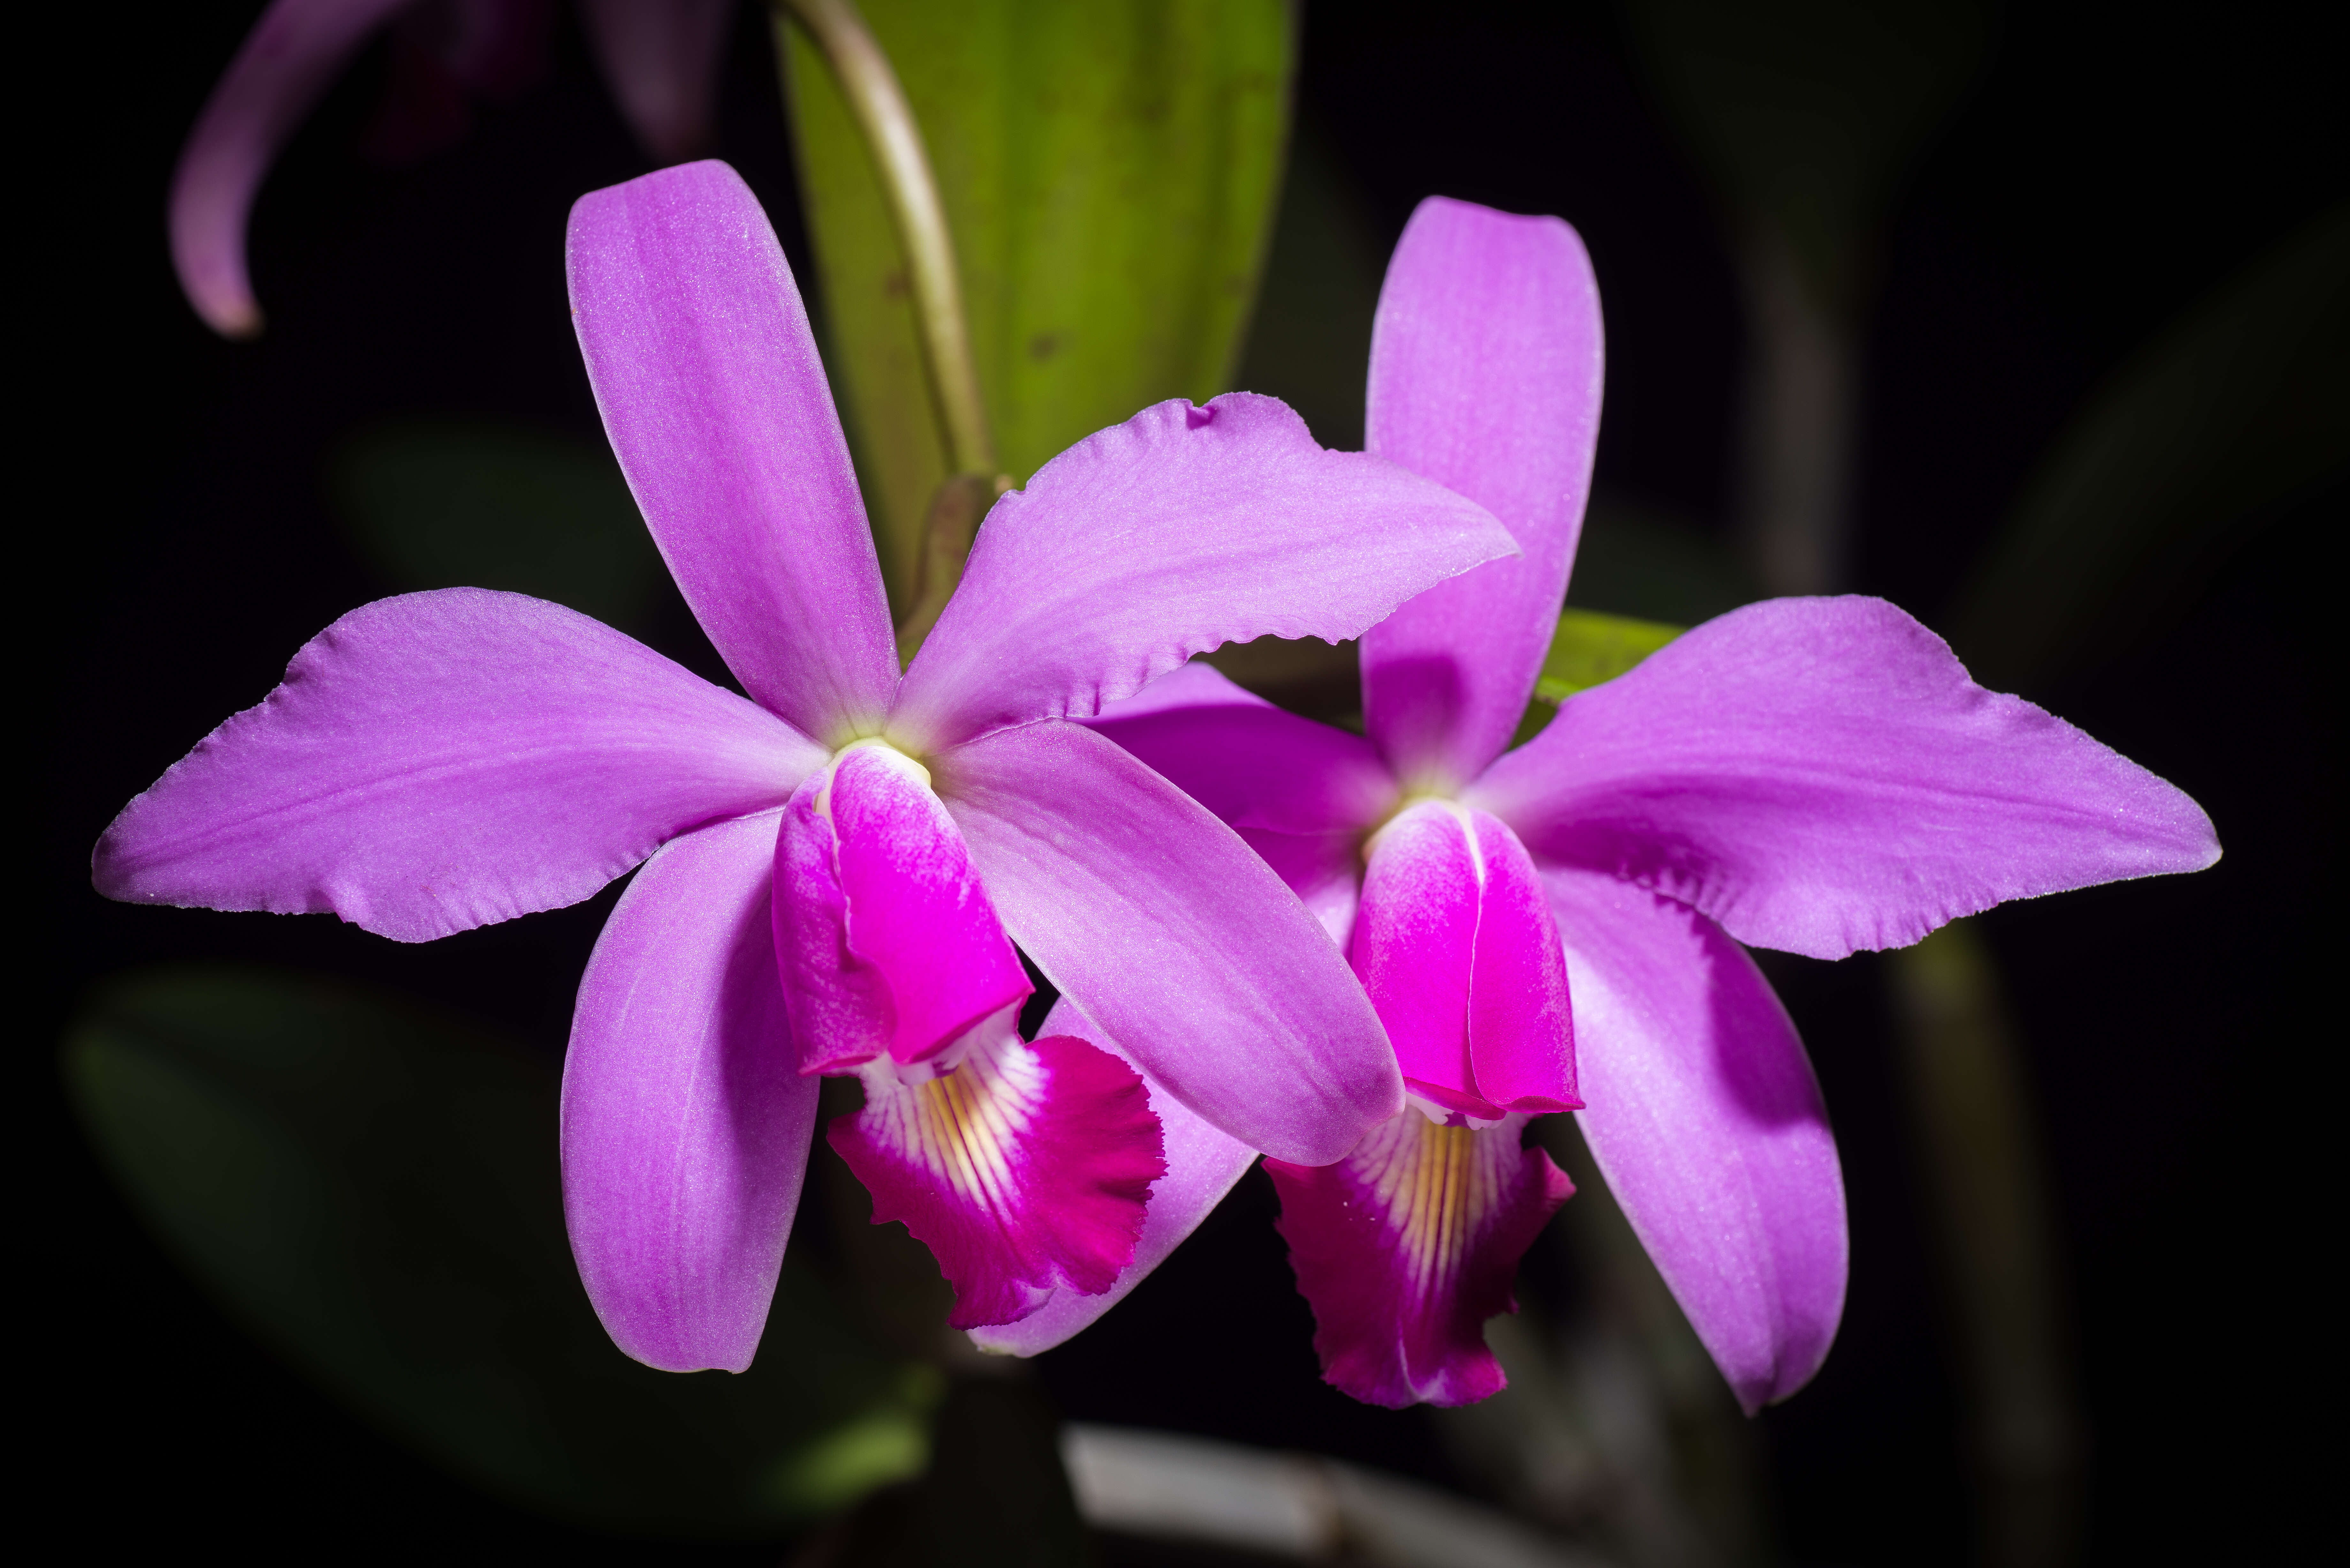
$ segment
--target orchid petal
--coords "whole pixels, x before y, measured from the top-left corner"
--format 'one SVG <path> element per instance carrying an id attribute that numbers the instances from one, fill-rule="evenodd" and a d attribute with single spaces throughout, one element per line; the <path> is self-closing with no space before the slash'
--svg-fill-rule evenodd
<path id="1" fill-rule="evenodd" d="M 1457 806 L 1426 801 L 1401 814 L 1374 838 L 1348 953 L 1351 962 L 1392 1042 L 1407 1088 L 1449 1108 L 1493 1118 L 1502 1113 L 1477 1095 L 1469 1050 L 1469 1002 L 1481 903 L 1475 856 Z"/>
<path id="2" fill-rule="evenodd" d="M 733 0 L 581 0 L 581 16 L 599 67 L 639 143 L 660 161 L 673 161 L 703 151 L 714 139 L 712 111 L 721 57 L 733 15 Z"/>
<path id="3" fill-rule="evenodd" d="M 1392 1040 L 1408 1089 L 1447 1109 L 1490 1120 L 1510 1111 L 1549 1112 L 1578 1108 L 1568 986 L 1555 927 L 1529 855 L 1504 826 L 1489 815 L 1446 802 L 1423 801 L 1406 809 L 1373 836 L 1348 957 Z"/>
<path id="4" fill-rule="evenodd" d="M 1276 705 L 1234 682 L 1212 664 L 1195 658 L 1152 681 L 1136 693 L 1104 704 L 1097 718 L 1100 720 L 1133 718 L 1164 711 L 1204 707 L 1236 707 L 1272 709 Z"/>
<path id="5" fill-rule="evenodd" d="M 1335 1159 L 1402 1104 L 1402 1087 L 1386 1036 L 1340 954 L 1306 909 L 1232 831 L 1113 743 L 1074 724 L 1047 722 L 965 743 L 931 760 L 936 785 L 966 839 L 1007 929 L 1027 955 L 1164 1090 L 1233 1137 L 1301 1164 Z"/>
<path id="6" fill-rule="evenodd" d="M 1548 1219 L 1574 1190 L 1543 1150 L 1522 1147 L 1526 1116 L 1513 1116 L 1486 1129 L 1440 1125 L 1411 1109 L 1374 1129 L 1343 1161 L 1318 1168 L 1265 1161 L 1282 1201 L 1276 1226 L 1290 1250 L 1293 1271 L 1316 1317 L 1315 1346 L 1327 1382 L 1357 1399 L 1393 1408 L 1424 1401 L 1453 1407 L 1486 1397 L 1506 1386 L 1506 1377 L 1483 1341 L 1484 1320 L 1516 1308 L 1511 1291 L 1519 1262 Z"/>
<path id="7" fill-rule="evenodd" d="M 1087 727 L 1113 740 L 1233 827 L 1292 835 L 1363 832 L 1395 809 L 1399 790 L 1371 743 L 1354 734 L 1284 711 L 1232 686 L 1207 667 L 1194 662 L 1085 722 Z"/>
<path id="8" fill-rule="evenodd" d="M 579 1272 L 602 1323 L 623 1352 L 661 1370 L 747 1369 L 764 1324 L 806 1170 L 818 1082 L 798 1074 L 767 925 L 775 812 L 704 827 L 666 845 L 631 882 L 599 938 L 582 981 L 564 1074 L 561 1127 L 566 1217 Z"/>
<path id="9" fill-rule="evenodd" d="M 297 652 L 282 684 L 262 703 L 231 718 L 125 808 L 97 845 L 93 878 L 101 894 L 128 901 L 286 913 L 330 912 L 397 940 L 420 941 L 584 899 L 684 828 L 778 805 L 825 753 L 785 724 L 620 634 L 566 607 L 523 596 L 465 587 L 384 599 L 347 615 Z"/>
<path id="10" fill-rule="evenodd" d="M 1133 1257 L 1150 1185 L 1166 1172 L 1159 1126 L 1140 1076 L 1125 1062 L 1076 1038 L 1047 1036 L 1024 1044 L 1007 1017 L 993 1041 L 979 1040 L 953 1068 L 920 1083 L 899 1083 L 888 1066 L 866 1076 L 868 1106 L 831 1123 L 827 1138 L 873 1196 L 873 1223 L 899 1220 L 930 1248 L 958 1296 L 950 1326 L 967 1329 L 1017 1322 L 1039 1309 L 1057 1289 L 1097 1295 L 1109 1290 Z"/>
<path id="11" fill-rule="evenodd" d="M 973 1329 L 971 1339 L 983 1351 L 1031 1356 L 1069 1340 L 1117 1304 L 1196 1230 L 1257 1158 L 1257 1151 L 1220 1131 L 1167 1094 L 1149 1099 L 1162 1127 L 1165 1174 L 1152 1184 L 1141 1230 L 1131 1258 L 1107 1290 L 1089 1295 L 1066 1287 L 1055 1288 L 1043 1303 L 1015 1323 Z M 1066 998 L 1056 1002 L 1039 1031 L 1040 1036 L 1074 1036 L 1134 1067 L 1125 1053 Z"/>
<path id="12" fill-rule="evenodd" d="M 1294 835 L 1240 828 L 1239 836 L 1295 895 L 1343 953 L 1348 950 L 1359 907 L 1363 867 L 1360 832 L 1349 830 L 1314 835 Z"/>
<path id="13" fill-rule="evenodd" d="M 567 248 L 570 297 L 582 353 L 612 447 L 664 557 L 704 629 L 752 699 L 831 747 L 877 730 L 897 680 L 895 645 L 876 556 L 849 457 L 804 307 L 785 257 L 755 198 L 731 167 L 710 161 L 670 169 L 584 196 L 572 209 Z"/>
<path id="14" fill-rule="evenodd" d="M 1115 741 L 1237 830 L 1315 915 L 1343 950 L 1350 939 L 1362 875 L 1361 841 L 1365 830 L 1394 809 L 1399 790 L 1371 744 L 1358 736 L 1283 711 L 1238 687 L 1196 659 L 1106 709 L 1086 726 Z"/>
<path id="15" fill-rule="evenodd" d="M 1365 635 L 1361 646 L 1366 726 L 1386 757 L 1409 782 L 1451 786 L 1470 781 L 1507 746 L 1528 701 L 1554 630 L 1582 521 L 1597 435 L 1604 360 L 1600 304 L 1590 264 L 1575 231 L 1555 217 L 1521 217 L 1456 201 L 1430 197 L 1417 209 L 1391 259 L 1379 302 L 1369 363 L 1367 449 L 1486 506 L 1510 531 L 1523 555 L 1484 566 L 1428 590 Z"/>
<path id="16" fill-rule="evenodd" d="M 1473 974 L 1469 998 L 1468 1039 L 1477 1092 L 1490 1102 L 1517 1112 L 1558 1112 L 1580 1108 L 1568 982 L 1555 926 L 1531 857 L 1506 826 L 1482 811 L 1466 813 L 1479 857 L 1482 886 Z"/>
<path id="17" fill-rule="evenodd" d="M 919 766 L 884 745 L 858 745 L 804 783 L 790 803 L 776 846 L 775 944 L 805 1073 L 845 1073 L 885 1052 L 901 1064 L 926 1060 L 994 1014 L 1015 1010 L 1033 990 L 952 822 Z"/>
<path id="18" fill-rule="evenodd" d="M 1742 940 L 1823 958 L 1913 942 L 1942 923 L 1999 903 L 2112 880 L 2204 868 L 2220 856 L 2209 817 L 2182 792 L 2033 704 L 1978 688 L 1939 637 L 1881 599 L 1777 599 L 1742 607 L 1683 635 L 1620 678 L 1571 698 L 1535 740 L 1497 763 L 1466 796 L 1509 823 L 1540 860 L 1610 872 L 1696 907 Z"/>
<path id="19" fill-rule="evenodd" d="M 369 36 L 411 0 L 275 0 L 244 40 L 202 109 L 178 161 L 170 199 L 170 229 L 174 266 L 191 304 L 213 329 L 229 337 L 250 337 L 261 329 L 262 315 L 251 289 L 245 254 L 245 227 L 255 195 L 276 152 Z"/>
<path id="20" fill-rule="evenodd" d="M 889 728 L 917 749 L 936 749 L 1043 717 L 1087 718 L 1209 648 L 1257 636 L 1352 638 L 1426 587 L 1514 550 L 1503 528 L 1479 507 L 1377 458 L 1321 450 L 1295 413 L 1274 399 L 1232 392 L 1198 408 L 1180 400 L 1157 405 L 1066 450 L 1035 474 L 1025 489 L 999 500 L 979 532 L 959 587 L 908 671 Z"/>
<path id="21" fill-rule="evenodd" d="M 1576 1118 L 1599 1170 L 1697 1333 L 1749 1413 L 1799 1390 L 1825 1360 L 1841 1317 L 1848 1268 L 1845 1198 L 1835 1147 L 1813 1072 L 1791 1021 L 1749 956 L 1700 913 L 1604 874 L 1555 869 L 1544 874 L 1565 948 L 1575 1003 L 1582 1086 L 1589 1105 Z"/>

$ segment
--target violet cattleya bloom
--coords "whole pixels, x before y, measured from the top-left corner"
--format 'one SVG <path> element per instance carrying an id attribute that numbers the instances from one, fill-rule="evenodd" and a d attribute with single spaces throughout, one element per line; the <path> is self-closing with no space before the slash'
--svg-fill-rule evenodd
<path id="1" fill-rule="evenodd" d="M 244 42 L 200 113 L 179 160 L 168 206 L 172 251 L 182 290 L 201 317 L 224 337 L 249 337 L 263 325 L 247 271 L 244 230 L 258 188 L 285 141 L 363 45 L 387 25 L 400 24 L 407 79 L 395 84 L 445 101 L 404 105 L 409 119 L 463 115 L 463 95 L 500 96 L 528 79 L 546 47 L 547 0 L 274 0 Z M 624 116 L 646 150 L 662 162 L 691 156 L 709 144 L 717 72 L 734 0 L 579 0 L 590 45 Z"/>
<path id="2" fill-rule="evenodd" d="M 1161 1162 L 1160 1115 L 1305 1162 L 1336 1159 L 1400 1105 L 1402 1089 L 1378 1019 L 1314 919 L 1233 831 L 1116 745 L 1074 722 L 1228 639 L 1355 635 L 1421 589 L 1515 548 L 1483 509 L 1376 457 L 1323 452 L 1284 405 L 1246 394 L 1157 406 L 1065 452 L 988 514 L 957 591 L 901 679 L 872 540 L 813 337 L 784 256 L 751 192 L 726 165 L 704 161 L 587 195 L 574 209 L 567 252 L 572 307 L 590 379 L 623 472 L 680 587 L 749 701 L 562 607 L 466 588 L 389 598 L 346 616 L 297 654 L 277 691 L 215 732 L 120 815 L 93 857 L 99 891 L 140 902 L 338 915 L 377 933 L 413 942 L 579 900 L 640 861 L 584 973 L 564 1075 L 562 1141 L 567 1220 L 587 1290 L 619 1346 L 659 1368 L 744 1367 L 755 1350 L 799 1193 L 822 1072 L 859 1075 L 868 1104 L 832 1133 L 885 1219 L 904 1218 L 957 1286 L 959 1324 L 1014 1321 L 1050 1297 L 1105 1290 L 1130 1260 Z M 1073 1033 L 1021 1041 L 1015 1017 L 1031 990 L 1012 940 L 1120 1044 L 1107 1054 Z"/>
<path id="3" fill-rule="evenodd" d="M 1842 1314 L 1847 1252 L 1842 1177 L 1819 1090 L 1794 1026 L 1741 942 L 1826 958 L 1913 942 L 1941 923 L 2010 898 L 2211 865 L 2220 852 L 2210 820 L 2186 794 L 2032 704 L 1976 687 L 1942 641 L 1895 607 L 1866 597 L 1784 599 L 1752 605 L 1691 630 L 1621 678 L 1573 697 L 1534 739 L 1505 755 L 1551 639 L 1581 524 L 1601 392 L 1601 315 L 1586 255 L 1566 224 L 1432 199 L 1417 211 L 1389 267 L 1377 318 L 1367 397 L 1371 449 L 1491 507 L 1523 551 L 1423 594 L 1361 641 L 1367 739 L 1276 711 L 1199 665 L 1174 673 L 1093 723 L 1229 821 L 1311 906 L 1350 958 L 1389 1030 L 1413 1106 L 1332 1167 L 1268 1161 L 1328 1380 L 1371 1403 L 1458 1402 L 1503 1386 L 1479 1329 L 1506 1301 L 1517 1258 L 1566 1188 L 1540 1153 L 1519 1148 L 1524 1116 L 1571 1101 L 1596 1162 L 1710 1352 L 1749 1411 L 1802 1387 L 1824 1359 Z M 1057 1299 L 982 1342 L 1027 1354 L 1082 1327 L 1181 1241 L 1253 1158 L 1215 1127 L 1169 1120 L 1167 1160 L 1135 1260 L 1109 1293 Z"/>

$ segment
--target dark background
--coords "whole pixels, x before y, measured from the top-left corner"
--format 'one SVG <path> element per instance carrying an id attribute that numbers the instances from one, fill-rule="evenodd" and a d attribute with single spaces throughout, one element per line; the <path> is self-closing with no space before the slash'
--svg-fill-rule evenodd
<path id="1" fill-rule="evenodd" d="M 161 1253 L 87 1153 L 58 1093 L 51 1042 L 95 979 L 166 957 L 255 958 L 378 981 L 437 1000 L 559 1053 L 579 968 L 613 898 L 411 949 L 335 923 L 109 905 L 88 890 L 88 848 L 116 810 L 227 713 L 260 699 L 297 646 L 342 612 L 383 592 L 328 521 L 320 464 L 341 435 L 388 414 L 493 414 L 599 438 L 564 306 L 561 230 L 574 197 L 645 169 L 566 19 L 547 78 L 444 156 L 390 170 L 359 155 L 387 68 L 378 46 L 296 136 L 259 200 L 251 252 L 271 331 L 255 346 L 216 340 L 180 300 L 164 248 L 162 202 L 178 142 L 257 6 L 87 12 L 22 71 L 54 96 L 17 162 L 38 195 L 17 223 L 36 358 L 20 407 L 25 682 L 44 707 L 33 757 L 44 788 L 20 1083 L 29 1129 L 25 1216 L 47 1246 L 16 1287 L 46 1324 L 23 1342 L 53 1480 L 20 1506 L 99 1545 L 225 1544 L 262 1557 L 536 1549 L 610 1561 L 683 1555 L 676 1548 L 594 1539 L 476 1496 L 346 1414 L 254 1344 Z M 2196 796 L 2217 821 L 2228 857 L 2213 872 L 2006 908 L 1981 922 L 2009 980 L 2052 1166 L 2093 1441 L 2089 1551 L 2098 1562 L 2260 1557 L 2285 1548 L 2316 1490 L 2333 1377 L 2315 1067 L 2341 1026 L 2318 1006 L 2339 799 L 2317 537 L 2342 519 L 2340 486 L 2269 513 L 2113 658 L 2035 697 Z M 2196 299 L 2343 193 L 2339 58 L 2293 13 L 2049 6 L 2007 17 L 1969 98 L 1899 190 L 1869 322 L 1856 583 L 1934 623 L 1974 552 L 2097 381 Z M 1300 108 L 1385 252 L 1418 198 L 1437 192 L 1569 218 L 1595 256 L 1611 337 L 1599 488 L 1725 529 L 1742 325 L 1719 210 L 1650 100 L 1605 6 L 1314 6 L 1305 19 Z M 1971 1529 L 1958 1417 L 1876 960 L 1770 965 L 1814 1054 L 1838 1127 L 1853 1210 L 1853 1287 L 1840 1342 L 1814 1385 L 1762 1419 L 1783 1554 L 1794 1562 L 1960 1561 Z M 1360 1408 L 1320 1387 L 1259 1174 L 1135 1300 L 1042 1368 L 1064 1411 L 1327 1451 L 1460 1484 L 1420 1418 Z M 722 150 L 761 193 L 803 278 L 809 275 L 762 20 L 744 15 L 729 60 Z M 714 679 L 723 674 L 681 607 L 666 607 L 652 640 Z"/>

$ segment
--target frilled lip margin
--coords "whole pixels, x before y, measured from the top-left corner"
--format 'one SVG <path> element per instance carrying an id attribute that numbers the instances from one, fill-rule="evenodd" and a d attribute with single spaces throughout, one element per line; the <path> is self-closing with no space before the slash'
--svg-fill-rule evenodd
<path id="1" fill-rule="evenodd" d="M 991 1044 L 974 1045 L 953 1069 L 919 1082 L 903 1082 L 884 1063 L 865 1075 L 867 1108 L 830 1124 L 828 1140 L 874 1197 L 874 1222 L 900 1221 L 932 1251 L 958 1297 L 951 1325 L 963 1330 L 1017 1322 L 1044 1305 L 1057 1286 L 1095 1296 L 1108 1291 L 1134 1253 L 1150 1188 L 1167 1170 L 1161 1128 L 1140 1075 L 1115 1057 L 1076 1038 L 1052 1035 L 1026 1044 L 1009 1031 Z"/>
<path id="2" fill-rule="evenodd" d="M 1573 1185 L 1543 1151 L 1522 1147 L 1526 1116 L 1512 1116 L 1489 1127 L 1443 1124 L 1410 1108 L 1373 1130 L 1343 1161 L 1320 1168 L 1266 1160 L 1283 1206 L 1277 1227 L 1289 1247 L 1293 1270 L 1317 1319 L 1315 1345 L 1330 1384 L 1359 1400 L 1394 1408 L 1422 1401 L 1450 1406 L 1473 1402 L 1502 1390 L 1507 1379 L 1482 1339 L 1486 1318 L 1517 1309 L 1511 1288 L 1520 1259 L 1550 1217 L 1573 1194 Z"/>

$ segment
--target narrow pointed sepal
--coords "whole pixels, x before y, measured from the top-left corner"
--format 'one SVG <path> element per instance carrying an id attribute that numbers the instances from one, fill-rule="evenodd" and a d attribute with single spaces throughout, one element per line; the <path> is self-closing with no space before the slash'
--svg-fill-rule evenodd
<path id="1" fill-rule="evenodd" d="M 410 0 L 275 0 L 247 36 L 203 109 L 183 148 L 172 181 L 168 217 L 172 258 L 184 293 L 200 316 L 224 337 L 242 338 L 257 335 L 264 324 L 246 266 L 245 229 L 255 195 L 278 151 L 368 37 Z"/>
<path id="2" fill-rule="evenodd" d="M 1544 1225 L 1575 1189 L 1544 1151 L 1521 1147 L 1525 1116 L 1512 1116 L 1488 1127 L 1440 1125 L 1412 1107 L 1372 1130 L 1344 1160 L 1320 1168 L 1265 1160 L 1282 1201 L 1277 1228 L 1289 1247 L 1294 1272 L 1317 1319 L 1315 1344 L 1326 1382 L 1359 1400 L 1397 1409 L 1420 1401 L 1454 1407 L 1487 1397 L 1507 1386 L 1503 1372 L 1483 1341 L 1482 1324 L 1489 1316 L 1516 1310 L 1511 1286 L 1520 1260 Z"/>
<path id="3" fill-rule="evenodd" d="M 920 1082 L 903 1082 L 885 1057 L 865 1074 L 866 1109 L 831 1123 L 827 1138 L 874 1197 L 873 1222 L 900 1221 L 930 1248 L 958 1296 L 950 1324 L 965 1330 L 1017 1322 L 1045 1304 L 1057 1286 L 1088 1296 L 1107 1292 L 1134 1255 L 1151 1185 L 1167 1172 L 1161 1128 L 1142 1080 L 1127 1064 L 1079 1039 L 1056 1035 L 1024 1044 L 1006 1025 L 993 1044 L 977 1044 L 951 1068 Z"/>
<path id="4" fill-rule="evenodd" d="M 698 155 L 715 140 L 714 107 L 724 46 L 734 13 L 734 0 L 581 0 L 580 17 L 591 48 L 617 103 L 641 147 L 664 164 Z"/>
<path id="5" fill-rule="evenodd" d="M 661 1371 L 748 1370 L 763 1334 L 801 1191 L 817 1115 L 817 1083 L 799 1073 L 768 938 L 772 813 L 708 826 L 671 839 L 637 874 L 604 926 L 582 980 L 563 1071 L 560 1140 L 564 1211 L 573 1254 L 589 1301 L 617 1346 L 629 1356 Z"/>

